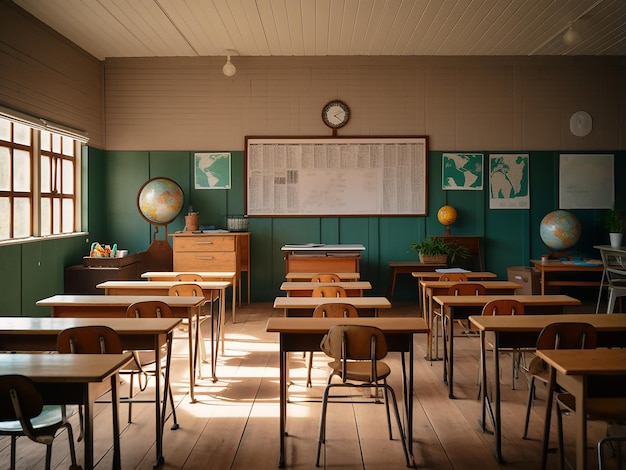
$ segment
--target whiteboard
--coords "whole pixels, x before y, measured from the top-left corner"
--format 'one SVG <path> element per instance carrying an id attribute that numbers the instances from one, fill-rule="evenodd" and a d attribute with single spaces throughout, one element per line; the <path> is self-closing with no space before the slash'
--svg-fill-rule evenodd
<path id="1" fill-rule="evenodd" d="M 316 137 L 306 138 L 246 137 L 245 155 L 246 175 L 246 212 L 248 216 L 335 216 L 348 215 L 365 216 L 388 215 L 427 215 L 427 137 Z"/>
<path id="2" fill-rule="evenodd" d="M 561 154 L 559 164 L 559 209 L 605 209 L 613 207 L 614 197 L 614 154 Z"/>

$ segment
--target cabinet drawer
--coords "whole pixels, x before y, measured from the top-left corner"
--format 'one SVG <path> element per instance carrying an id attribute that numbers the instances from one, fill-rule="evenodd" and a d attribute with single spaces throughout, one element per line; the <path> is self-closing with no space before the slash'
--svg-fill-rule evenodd
<path id="1" fill-rule="evenodd" d="M 236 271 L 236 253 L 233 251 L 229 252 L 176 252 L 174 255 L 174 271 Z"/>
<path id="2" fill-rule="evenodd" d="M 203 251 L 235 251 L 235 236 L 194 236 L 192 237 L 174 237 L 174 251 L 178 252 Z"/>

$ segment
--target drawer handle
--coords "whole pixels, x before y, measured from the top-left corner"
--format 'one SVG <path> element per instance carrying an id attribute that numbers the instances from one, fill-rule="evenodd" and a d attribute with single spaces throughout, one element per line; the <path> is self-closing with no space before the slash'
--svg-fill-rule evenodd
<path id="1" fill-rule="evenodd" d="M 212 256 L 211 256 L 197 256 L 196 259 L 203 260 L 211 260 L 216 258 Z"/>
<path id="2" fill-rule="evenodd" d="M 196 242 L 196 244 L 201 245 L 206 245 L 213 244 L 213 242 L 211 241 L 207 241 L 203 242 Z"/>

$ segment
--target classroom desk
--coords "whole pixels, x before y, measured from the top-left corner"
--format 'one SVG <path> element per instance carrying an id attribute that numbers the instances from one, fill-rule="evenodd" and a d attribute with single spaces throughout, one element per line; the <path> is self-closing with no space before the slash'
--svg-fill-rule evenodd
<path id="1" fill-rule="evenodd" d="M 403 394 L 404 409 L 407 419 L 406 439 L 411 465 L 415 466 L 412 448 L 413 436 L 413 384 L 414 376 L 413 353 L 413 335 L 417 333 L 428 333 L 428 327 L 423 319 L 402 317 L 368 318 L 297 318 L 273 317 L 268 320 L 266 331 L 280 333 L 280 450 L 279 467 L 285 467 L 285 444 L 287 409 L 287 353 L 295 351 L 319 351 L 321 339 L 334 324 L 355 324 L 376 326 L 384 331 L 387 340 L 389 351 L 402 352 Z M 405 358 L 405 353 L 408 353 L 409 372 L 407 377 Z"/>
<path id="2" fill-rule="evenodd" d="M 387 297 L 392 300 L 396 281 L 398 274 L 410 274 L 415 271 L 421 270 L 422 271 L 427 271 L 431 273 L 435 271 L 435 269 L 441 268 L 445 268 L 447 264 L 431 263 L 424 263 L 417 261 L 395 261 L 389 262 L 389 267 L 390 271 L 389 276 Z"/>
<path id="3" fill-rule="evenodd" d="M 416 278 L 418 283 L 418 309 L 422 307 L 422 316 L 426 317 L 423 310 L 426 304 L 424 298 L 424 293 L 421 287 L 420 280 L 430 280 L 437 281 L 444 273 L 433 271 L 415 271 L 411 273 L 412 277 Z M 497 274 L 490 272 L 478 272 L 472 271 L 463 273 L 468 279 L 468 281 L 486 280 L 491 279 L 497 279 Z"/>
<path id="4" fill-rule="evenodd" d="M 446 295 L 451 287 L 459 282 L 457 281 L 446 281 L 430 280 L 422 278 L 419 282 L 421 292 L 423 292 L 423 309 L 424 315 L 431 331 L 427 339 L 427 360 L 433 360 L 433 334 L 433 322 L 434 318 L 433 309 L 433 297 L 439 295 Z M 509 281 L 468 281 L 469 284 L 482 284 L 487 290 L 487 295 L 507 295 L 515 294 L 517 290 L 521 288 L 521 284 Z M 438 360 L 438 351 L 435 351 L 437 358 Z"/>
<path id="5" fill-rule="evenodd" d="M 576 262 L 572 261 L 550 260 L 546 261 L 538 260 L 529 260 L 540 273 L 541 294 L 544 295 L 546 286 L 600 286 L 600 280 L 591 281 L 589 280 L 546 280 L 546 274 L 560 272 L 578 273 L 583 272 L 595 272 L 602 273 L 604 269 L 602 262 L 598 260 L 598 264 L 592 263 L 587 263 L 575 264 Z"/>
<path id="6" fill-rule="evenodd" d="M 550 425 L 554 388 L 556 383 L 574 396 L 576 405 L 576 468 L 580 470 L 586 469 L 587 424 L 586 407 L 588 382 L 595 377 L 604 376 L 609 376 L 626 378 L 626 349 L 605 349 L 571 350 L 538 350 L 536 354 L 550 366 L 548 393 L 546 400 L 546 409 L 542 453 L 542 468 L 546 469 Z"/>
<path id="7" fill-rule="evenodd" d="M 33 317 L 3 317 L 0 327 L 0 351 L 56 351 L 56 344 L 58 333 L 68 328 L 80 326 L 101 325 L 109 326 L 117 332 L 120 337 L 123 349 L 134 350 L 154 350 L 156 364 L 161 364 L 161 347 L 168 342 L 171 346 L 173 331 L 181 320 L 177 318 L 149 319 L 125 318 L 67 318 Z M 155 374 L 155 434 L 156 466 L 164 463 L 163 452 L 163 429 L 165 418 L 165 406 L 161 409 L 161 374 Z M 166 360 L 166 374 L 163 389 L 164 404 L 167 397 L 166 393 L 169 382 L 169 369 L 171 357 L 168 353 Z M 66 355 L 43 354 L 38 356 L 52 357 L 73 356 Z M 0 354 L 0 358 L 12 358 L 15 354 Z M 89 361 L 97 361 L 98 355 L 89 355 Z"/>
<path id="8" fill-rule="evenodd" d="M 487 386 L 486 358 L 485 337 L 487 333 L 493 333 L 494 357 L 493 381 L 494 385 L 494 433 L 496 452 L 496 457 L 499 462 L 503 461 L 501 449 L 501 411 L 499 361 L 499 356 L 495 353 L 501 348 L 534 348 L 541 330 L 547 325 L 557 322 L 584 322 L 592 324 L 598 332 L 598 346 L 626 347 L 626 315 L 568 314 L 548 315 L 486 316 L 469 316 L 470 322 L 477 327 L 480 333 L 482 374 L 481 379 L 481 396 L 482 410 L 481 425 L 484 432 L 486 424 L 485 416 L 488 405 Z"/>
<path id="9" fill-rule="evenodd" d="M 373 316 L 377 316 L 378 309 L 383 308 L 391 308 L 391 303 L 384 297 L 345 297 L 341 298 L 315 297 L 276 297 L 274 303 L 274 308 L 282 308 L 285 312 L 285 317 L 307 316 L 311 316 L 312 312 L 318 305 L 326 303 L 348 303 L 354 305 L 358 310 L 361 316 L 363 310 L 373 310 Z"/>
<path id="10" fill-rule="evenodd" d="M 50 307 L 52 317 L 73 318 L 126 318 L 126 310 L 132 303 L 142 300 L 135 295 L 118 295 L 114 296 L 98 295 L 57 295 L 37 301 L 36 306 Z M 163 301 L 171 307 L 175 318 L 187 318 L 190 324 L 194 316 L 198 319 L 198 310 L 205 301 L 205 297 L 170 296 L 165 295 L 161 296 L 151 296 L 149 300 L 156 300 Z M 188 328 L 188 338 L 190 385 L 190 400 L 194 402 L 194 394 L 197 354 L 198 335 L 194 338 L 192 328 Z M 212 379 L 216 380 L 215 372 L 216 366 L 216 354 L 212 354 Z M 213 350 L 218 351 L 216 345 Z M 136 281 L 140 283 L 149 281 Z"/>
<path id="11" fill-rule="evenodd" d="M 436 296 L 432 299 L 441 306 L 441 311 L 448 318 L 444 340 L 444 382 L 447 382 L 449 389 L 449 398 L 454 398 L 453 391 L 453 364 L 454 346 L 453 325 L 455 319 L 466 319 L 471 315 L 480 315 L 484 305 L 491 301 L 508 297 L 501 295 L 459 296 L 445 296 Z M 561 313 L 566 305 L 578 305 L 582 302 L 577 299 L 564 295 L 517 295 L 510 296 L 524 304 L 525 314 Z M 445 340 L 447 335 L 449 341 Z"/>
<path id="12" fill-rule="evenodd" d="M 142 273 L 141 277 L 150 281 L 175 281 L 178 274 L 192 274 L 199 275 L 205 281 L 230 281 L 234 287 L 237 281 L 236 272 L 193 272 L 181 271 L 175 272 L 161 271 L 153 271 L 151 272 L 146 272 Z M 236 293 L 236 289 L 232 288 L 232 319 L 234 324 L 236 321 L 235 317 Z M 241 306 L 241 298 L 239 298 L 239 306 Z M 178 281 L 181 282 L 188 282 L 186 281 Z"/>
<path id="13" fill-rule="evenodd" d="M 132 359 L 132 354 L 128 352 L 122 354 L 99 355 L 95 358 L 91 355 L 57 354 L 0 354 L 0 375 L 17 374 L 29 377 L 40 392 L 45 404 L 71 404 L 84 405 L 84 469 L 89 470 L 94 468 L 93 421 L 95 399 L 109 379 L 111 387 L 114 449 L 113 468 L 122 469 L 119 433 L 119 377 L 117 372 Z"/>
<path id="14" fill-rule="evenodd" d="M 336 286 L 344 288 L 348 297 L 359 297 L 363 296 L 363 290 L 369 290 L 373 288 L 369 281 L 327 282 L 308 282 L 304 281 L 298 282 L 291 282 L 287 281 L 282 283 L 280 287 L 281 290 L 286 291 L 288 297 L 294 297 L 301 296 L 310 297 L 314 288 L 322 286 Z"/>
<path id="15" fill-rule="evenodd" d="M 315 272 L 290 272 L 286 274 L 286 280 L 290 282 L 294 281 L 297 282 L 306 281 L 310 281 L 316 275 L 321 273 Z M 360 272 L 340 272 L 338 273 L 332 273 L 339 276 L 339 277 L 342 282 L 349 281 L 358 281 L 360 278 Z"/>

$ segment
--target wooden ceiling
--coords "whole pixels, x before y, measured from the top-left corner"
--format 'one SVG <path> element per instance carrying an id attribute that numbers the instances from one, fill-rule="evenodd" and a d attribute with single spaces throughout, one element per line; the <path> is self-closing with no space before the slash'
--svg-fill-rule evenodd
<path id="1" fill-rule="evenodd" d="M 12 0 L 18 5 L 99 59 L 110 57 L 173 57 L 238 55 L 243 56 L 463 56 L 626 55 L 626 1 L 621 0 Z M 570 41 L 563 41 L 570 24 L 574 31 L 569 35 Z"/>

